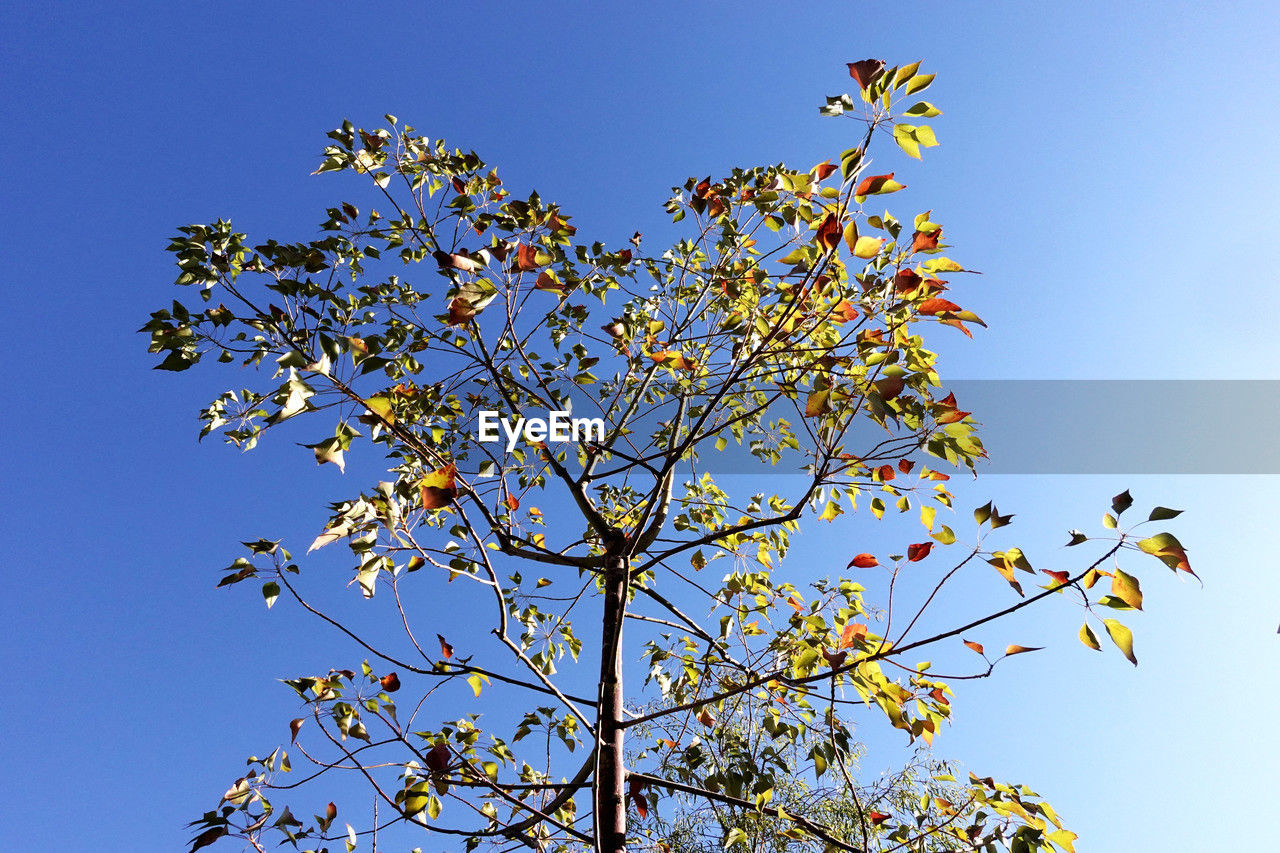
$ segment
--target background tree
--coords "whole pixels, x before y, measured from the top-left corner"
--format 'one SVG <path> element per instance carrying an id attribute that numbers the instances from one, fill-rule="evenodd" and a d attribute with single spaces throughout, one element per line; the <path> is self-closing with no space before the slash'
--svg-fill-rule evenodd
<path id="1" fill-rule="evenodd" d="M 351 850 L 365 833 L 383 847 L 408 827 L 459 839 L 551 849 L 696 846 L 712 825 L 725 845 L 765 849 L 1070 849 L 1074 838 L 1030 789 L 971 776 L 966 784 L 912 765 L 874 796 L 856 777 L 855 715 L 876 711 L 913 741 L 931 742 L 951 713 L 952 680 L 988 676 L 1003 657 L 1034 650 L 1015 644 L 998 656 L 967 640 L 984 664 L 956 677 L 938 676 L 914 655 L 1056 594 L 1071 594 L 1135 663 L 1129 629 L 1097 613 L 1142 607 L 1138 580 L 1114 563 L 1121 551 L 1139 549 L 1190 572 L 1183 549 L 1172 535 L 1107 534 L 1100 556 L 1046 572 L 1045 588 L 1028 596 L 1020 584 L 1036 573 L 1020 549 L 990 550 L 981 533 L 1010 522 L 989 504 L 973 513 L 980 533 L 919 602 L 893 598 L 899 571 L 958 541 L 936 514 L 953 503 L 942 467 L 970 468 L 984 454 L 971 416 L 944 387 L 921 330 L 947 324 L 967 334 L 979 318 L 942 294 L 963 266 L 943 255 L 942 228 L 926 211 L 905 222 L 864 208 L 868 199 L 903 189 L 891 173 L 870 175 L 870 147 L 889 137 L 912 158 L 937 142 L 927 120 L 941 111 L 916 97 L 934 76 L 867 59 L 848 65 L 858 94 L 828 98 L 821 112 L 861 122 L 857 144 L 811 170 L 758 166 L 676 187 L 666 209 L 688 229 L 669 249 L 649 253 L 639 232 L 624 249 L 577 241 L 569 216 L 536 194 L 517 200 L 479 157 L 422 136 L 388 115 L 389 129 L 335 129 L 318 172 L 351 172 L 377 193 L 372 208 L 338 203 L 310 242 L 249 242 L 226 221 L 184 227 L 172 243 L 183 285 L 199 288 L 203 310 L 176 303 L 146 324 L 162 369 L 185 370 L 206 356 L 271 372 L 265 387 L 224 393 L 202 413 L 205 428 L 248 450 L 269 429 L 300 435 L 318 463 L 344 467 L 380 444 L 392 478 L 338 504 L 308 552 L 344 540 L 354 557 L 352 582 L 366 599 L 391 597 L 400 638 L 315 604 L 294 577 L 302 570 L 278 540 L 252 540 L 221 584 L 258 580 L 269 607 L 282 593 L 347 635 L 369 656 L 362 665 L 289 680 L 312 718 L 318 748 L 299 737 L 307 716 L 291 722 L 291 744 L 259 760 L 199 822 L 193 850 L 229 834 L 262 849 L 273 832 L 308 850 L 345 836 Z M 801 588 L 775 577 L 802 514 L 831 522 L 861 502 L 872 515 L 917 510 L 929 536 L 884 559 L 891 578 L 884 603 L 865 601 L 865 586 L 840 574 Z M 288 750 L 306 756 L 318 777 L 355 773 L 373 790 L 375 806 L 367 828 L 339 827 L 332 802 L 307 823 L 276 803 L 278 789 L 295 787 Z M 941 630 L 922 630 L 948 583 L 985 559 L 1021 597 Z M 480 412 L 533 417 L 560 410 L 603 419 L 606 433 L 568 441 L 529 429 L 512 445 L 481 442 Z M 795 474 L 766 480 L 773 490 L 737 495 L 713 475 L 737 449 L 761 469 Z M 400 277 L 424 262 L 437 272 L 436 285 Z M 843 554 L 850 571 L 882 564 L 874 554 Z M 1131 500 L 1123 493 L 1106 519 L 1113 532 Z M 1080 639 L 1098 649 L 1098 633 L 1085 621 Z M 1089 592 L 1109 576 L 1111 595 Z"/>

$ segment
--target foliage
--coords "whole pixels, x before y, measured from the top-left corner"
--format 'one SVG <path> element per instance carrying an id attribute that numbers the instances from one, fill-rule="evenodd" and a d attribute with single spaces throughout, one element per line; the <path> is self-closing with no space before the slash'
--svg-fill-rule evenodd
<path id="1" fill-rule="evenodd" d="M 196 288 L 202 304 L 156 311 L 145 326 L 162 370 L 185 370 L 207 357 L 256 369 L 259 386 L 224 393 L 202 412 L 203 431 L 250 450 L 271 430 L 299 436 L 321 466 L 389 459 L 388 479 L 337 503 L 307 553 L 345 541 L 354 585 L 365 599 L 391 596 L 403 634 L 397 643 L 325 612 L 302 593 L 302 565 L 275 539 L 248 542 L 219 585 L 259 582 L 268 608 L 283 594 L 350 636 L 368 657 L 362 665 L 286 680 L 307 711 L 291 723 L 291 742 L 259 760 L 196 825 L 195 850 L 228 835 L 262 849 L 273 834 L 305 850 L 409 828 L 450 838 L 549 849 L 702 846 L 710 808 L 728 849 L 1071 849 L 1074 837 L 1029 789 L 972 776 L 964 784 L 912 764 L 882 791 L 857 782 L 854 717 L 877 714 L 912 741 L 929 744 L 951 718 L 954 677 L 935 675 L 917 653 L 963 640 L 984 662 L 959 678 L 988 676 L 1005 657 L 1035 650 L 1015 644 L 992 656 L 966 633 L 1060 593 L 1079 597 L 1088 616 L 1143 607 L 1139 579 L 1113 563 L 1125 551 L 1142 551 L 1189 573 L 1183 546 L 1168 532 L 1139 540 L 1117 522 L 1132 500 L 1118 495 L 1100 541 L 1073 531 L 1071 545 L 1101 541 L 1102 553 L 1069 569 L 1040 570 L 1048 582 L 1028 596 L 1021 584 L 1039 576 L 1020 548 L 990 549 L 985 535 L 1011 522 L 990 504 L 975 511 L 976 535 L 968 546 L 936 515 L 953 504 L 943 468 L 971 469 L 984 455 L 974 419 L 945 388 L 923 334 L 944 325 L 968 334 L 982 320 L 950 299 L 947 275 L 962 274 L 929 210 L 903 221 L 868 205 L 904 188 L 891 173 L 870 174 L 870 147 L 886 136 L 913 158 L 938 142 L 927 120 L 941 111 L 915 97 L 934 76 L 868 59 L 848 66 L 858 94 L 828 98 L 821 112 L 861 122 L 860 142 L 807 171 L 772 164 L 676 186 L 665 210 L 687 231 L 670 248 L 649 252 L 639 232 L 621 249 L 579 241 L 568 214 L 534 194 L 519 200 L 476 154 L 448 147 L 387 116 L 387 129 L 336 128 L 317 171 L 353 175 L 374 204 L 337 203 L 309 242 L 250 241 L 227 221 L 182 227 L 172 243 L 181 286 Z M 872 516 L 917 511 L 927 534 L 895 555 L 849 554 L 847 570 L 799 587 L 776 576 L 804 513 L 830 523 L 860 504 Z M 292 777 L 291 750 L 315 764 L 320 774 L 357 773 L 381 805 L 365 830 L 338 824 L 333 803 L 305 822 L 277 801 Z M 945 585 L 988 562 L 1020 598 L 948 629 L 924 632 Z M 528 430 L 509 446 L 481 441 L 480 412 L 527 417 L 563 410 L 604 420 L 605 434 L 570 440 Z M 879 566 L 892 578 L 944 553 L 956 553 L 923 600 L 870 602 L 852 574 Z M 735 448 L 772 476 L 776 492 L 736 496 L 712 471 Z M 448 614 L 405 604 L 436 597 L 473 627 L 464 637 L 437 630 Z M 1130 630 L 1108 615 L 1100 627 L 1135 664 Z M 1099 649 L 1098 632 L 1086 622 L 1080 640 Z M 1110 595 L 1090 593 L 1106 577 Z"/>

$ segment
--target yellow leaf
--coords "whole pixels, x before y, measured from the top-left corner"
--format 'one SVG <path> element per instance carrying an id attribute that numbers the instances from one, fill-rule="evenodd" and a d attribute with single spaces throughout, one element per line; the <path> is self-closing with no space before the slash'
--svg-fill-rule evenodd
<path id="1" fill-rule="evenodd" d="M 879 252 L 886 238 L 858 237 L 853 249 L 853 254 L 857 257 L 865 259 L 869 259 L 875 257 Z"/>

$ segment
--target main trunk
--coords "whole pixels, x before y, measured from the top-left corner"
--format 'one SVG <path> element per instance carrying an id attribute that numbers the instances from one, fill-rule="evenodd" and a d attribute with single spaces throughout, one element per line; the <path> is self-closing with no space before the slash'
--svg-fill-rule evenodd
<path id="1" fill-rule="evenodd" d="M 607 557 L 604 581 L 604 605 L 601 646 L 601 665 L 596 726 L 597 730 L 598 760 L 593 793 L 597 852 L 602 853 L 624 853 L 626 846 L 626 820 L 623 712 L 621 639 L 626 600 L 628 567 L 626 557 L 611 552 Z"/>

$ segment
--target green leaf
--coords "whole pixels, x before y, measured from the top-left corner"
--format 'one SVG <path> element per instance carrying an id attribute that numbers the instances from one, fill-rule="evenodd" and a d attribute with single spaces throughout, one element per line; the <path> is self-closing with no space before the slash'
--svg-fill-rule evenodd
<path id="1" fill-rule="evenodd" d="M 1114 619 L 1104 619 L 1104 624 L 1111 639 L 1133 665 L 1137 666 L 1137 660 L 1133 650 L 1133 639 L 1132 632 L 1126 626 Z"/>
<path id="2" fill-rule="evenodd" d="M 1151 511 L 1148 521 L 1155 521 L 1166 520 L 1174 518 L 1181 514 L 1183 510 L 1177 510 L 1168 508 L 1161 506 L 1157 506 Z"/>
<path id="3" fill-rule="evenodd" d="M 905 93 L 909 95 L 921 91 L 929 86 L 935 78 L 936 74 L 914 75 L 908 82 L 906 88 Z"/>
<path id="4" fill-rule="evenodd" d="M 915 117 L 920 117 L 931 118 L 942 114 L 943 112 L 930 103 L 921 101 L 906 110 L 905 114 Z"/>
<path id="5" fill-rule="evenodd" d="M 280 585 L 274 581 L 268 581 L 263 585 L 262 594 L 268 608 L 269 609 L 273 606 L 280 594 Z"/>

